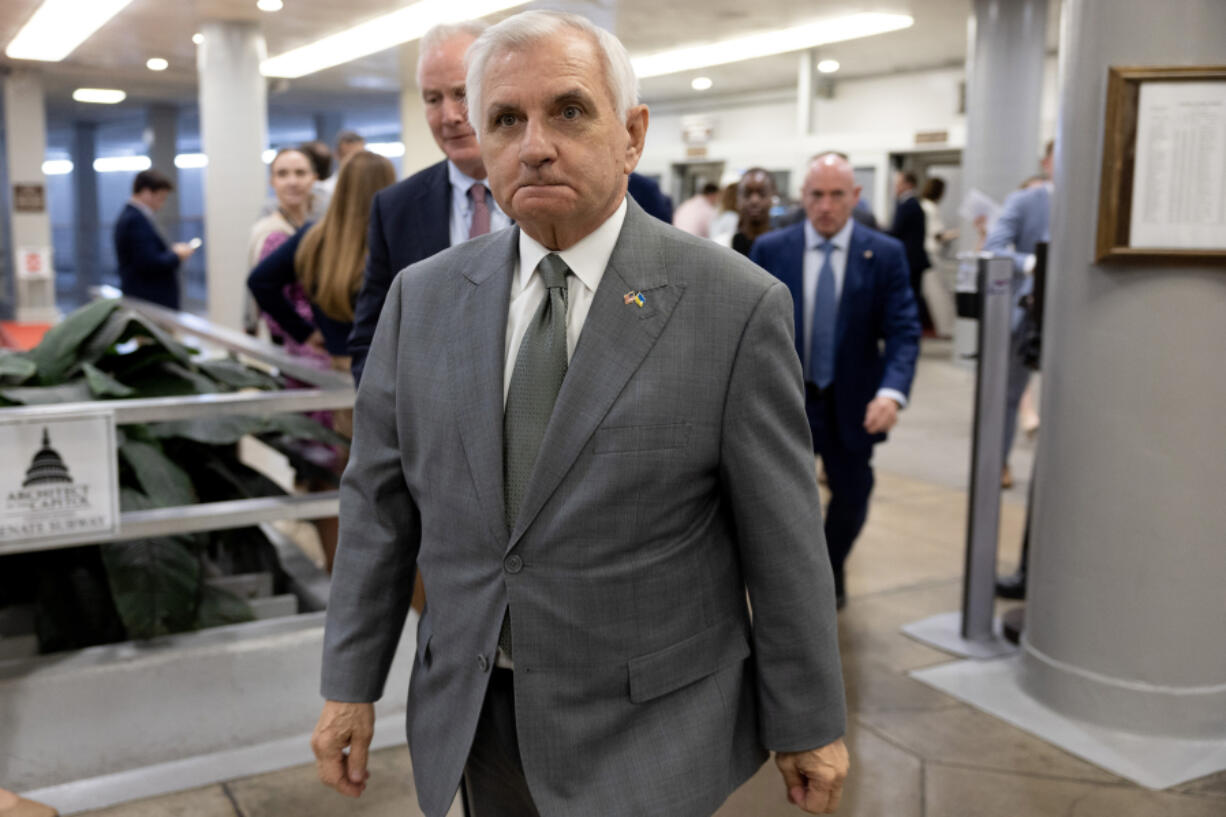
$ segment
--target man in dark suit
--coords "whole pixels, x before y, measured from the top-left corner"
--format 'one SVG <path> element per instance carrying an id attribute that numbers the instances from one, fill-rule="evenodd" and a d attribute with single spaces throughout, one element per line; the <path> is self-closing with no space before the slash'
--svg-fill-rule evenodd
<path id="1" fill-rule="evenodd" d="M 708 817 L 773 751 L 791 801 L 814 814 L 836 809 L 848 762 L 832 576 L 826 559 L 787 288 L 741 256 L 655 220 L 626 195 L 627 181 L 643 150 L 648 121 L 627 52 L 613 35 L 576 16 L 529 10 L 492 26 L 469 51 L 470 108 L 494 194 L 517 226 L 463 243 L 411 267 L 393 281 L 358 392 L 352 455 L 341 486 L 341 537 L 329 601 L 321 686 L 326 701 L 312 741 L 322 780 L 346 794 L 362 794 L 374 713 L 405 618 L 415 572 L 420 571 L 429 600 L 418 626 L 406 720 L 419 801 L 427 817 L 444 817 L 463 778 L 476 817 Z"/>
<path id="2" fill-rule="evenodd" d="M 359 382 L 378 318 L 392 280 L 400 270 L 470 238 L 507 227 L 511 223 L 489 192 L 476 136 L 467 119 L 464 54 L 485 26 L 477 21 L 451 25 L 440 25 L 430 30 L 421 40 L 417 77 L 431 133 L 446 159 L 421 171 L 377 194 L 372 205 L 368 237 L 369 253 L 362 286 L 356 303 L 354 326 L 348 342 L 355 382 Z"/>
<path id="3" fill-rule="evenodd" d="M 126 296 L 140 298 L 176 310 L 180 309 L 180 290 L 177 272 L 182 262 L 193 254 L 193 248 L 185 243 L 170 243 L 155 220 L 155 213 L 163 206 L 174 187 L 168 178 L 154 169 L 138 172 L 133 184 L 133 195 L 125 205 L 116 222 L 113 234 L 121 288 Z"/>
<path id="4" fill-rule="evenodd" d="M 918 307 L 922 328 L 933 328 L 922 292 L 923 273 L 932 265 L 924 247 L 926 235 L 926 217 L 916 193 L 918 183 L 916 175 L 909 171 L 899 171 L 896 177 L 896 206 L 890 234 L 903 243 L 909 271 L 911 288 Z"/>
<path id="5" fill-rule="evenodd" d="M 855 223 L 850 217 L 860 194 L 850 164 L 836 153 L 816 156 L 807 173 L 802 194 L 807 220 L 758 238 L 749 257 L 788 285 L 794 301 L 795 343 L 803 364 L 806 407 L 815 450 L 821 457 L 832 496 L 825 521 L 825 531 L 840 604 L 844 601 L 843 565 L 863 525 L 874 480 L 871 459 L 874 444 L 883 441 L 906 403 L 916 367 L 920 330 L 902 245 L 896 240 Z"/>

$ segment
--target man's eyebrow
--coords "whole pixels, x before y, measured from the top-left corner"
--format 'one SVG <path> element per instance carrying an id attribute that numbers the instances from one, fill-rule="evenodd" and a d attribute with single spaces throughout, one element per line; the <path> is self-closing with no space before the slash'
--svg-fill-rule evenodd
<path id="1" fill-rule="evenodd" d="M 488 118 L 493 119 L 505 113 L 519 113 L 519 107 L 513 104 L 505 102 L 493 102 L 488 108 Z"/>
<path id="2" fill-rule="evenodd" d="M 570 103 L 579 103 L 590 108 L 593 103 L 591 96 L 581 89 L 571 89 L 555 96 L 552 101 L 553 107 L 558 107 Z"/>

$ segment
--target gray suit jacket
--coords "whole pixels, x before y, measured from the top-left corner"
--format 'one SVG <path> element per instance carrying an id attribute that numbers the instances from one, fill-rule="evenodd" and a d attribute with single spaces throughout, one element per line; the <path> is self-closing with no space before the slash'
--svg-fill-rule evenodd
<path id="1" fill-rule="evenodd" d="M 357 396 L 354 446 L 341 488 L 341 536 L 328 612 L 321 692 L 334 701 L 371 701 L 380 697 L 419 567 L 429 603 L 419 626 L 406 725 L 421 807 L 429 817 L 442 817 L 457 790 L 493 664 L 503 611 L 510 604 L 514 639 L 516 719 L 525 774 L 542 817 L 708 815 L 775 750 L 804 750 L 824 745 L 844 734 L 845 716 L 833 591 L 793 338 L 793 309 L 787 288 L 737 254 L 659 223 L 630 201 L 625 223 L 577 344 L 514 531 L 503 522 L 502 454 L 504 335 L 519 238 L 514 228 L 454 247 L 404 270 L 391 287 Z M 642 291 L 645 307 L 623 301 L 629 291 Z"/>

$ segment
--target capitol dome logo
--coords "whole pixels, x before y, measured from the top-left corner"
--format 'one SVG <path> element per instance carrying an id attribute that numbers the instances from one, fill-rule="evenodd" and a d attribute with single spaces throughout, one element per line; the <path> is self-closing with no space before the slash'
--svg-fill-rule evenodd
<path id="1" fill-rule="evenodd" d="M 44 428 L 41 447 L 35 454 L 25 474 L 20 490 L 10 491 L 7 497 L 7 508 L 12 511 L 41 512 L 56 512 L 89 508 L 88 486 L 75 484 L 63 457 L 52 447 L 48 429 Z"/>

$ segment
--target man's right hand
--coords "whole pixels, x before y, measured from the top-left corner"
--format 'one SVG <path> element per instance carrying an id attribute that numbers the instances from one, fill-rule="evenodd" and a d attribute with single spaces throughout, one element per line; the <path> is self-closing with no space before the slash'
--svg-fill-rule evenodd
<path id="1" fill-rule="evenodd" d="M 179 242 L 172 245 L 171 250 L 179 257 L 180 261 L 185 260 L 193 254 L 195 250 L 187 243 Z"/>
<path id="2" fill-rule="evenodd" d="M 369 746 L 373 736 L 374 720 L 374 706 L 370 703 L 348 703 L 329 700 L 325 702 L 322 712 L 311 739 L 311 745 L 316 758 L 318 776 L 322 782 L 343 794 L 356 798 L 364 791 L 369 774 L 366 768 Z"/>

